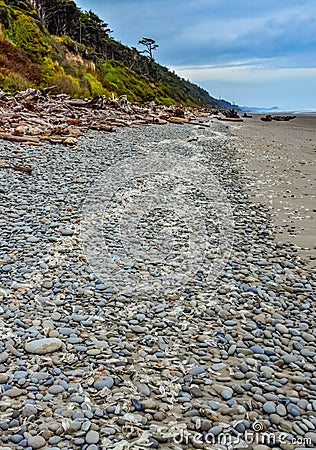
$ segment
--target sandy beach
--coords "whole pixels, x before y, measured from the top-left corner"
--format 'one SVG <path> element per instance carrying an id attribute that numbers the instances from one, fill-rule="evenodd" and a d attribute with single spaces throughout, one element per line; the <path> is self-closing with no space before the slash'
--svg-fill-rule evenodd
<path id="1" fill-rule="evenodd" d="M 288 122 L 264 122 L 260 120 L 263 115 L 253 115 L 253 118 L 245 118 L 243 124 L 233 127 L 240 142 L 238 163 L 245 178 L 246 188 L 253 201 L 265 204 L 271 211 L 271 215 L 278 241 L 295 243 L 299 248 L 299 254 L 309 268 L 315 270 L 316 249 L 315 244 L 316 216 L 315 184 L 316 174 L 315 170 L 316 150 L 316 116 L 298 115 L 295 119 Z"/>

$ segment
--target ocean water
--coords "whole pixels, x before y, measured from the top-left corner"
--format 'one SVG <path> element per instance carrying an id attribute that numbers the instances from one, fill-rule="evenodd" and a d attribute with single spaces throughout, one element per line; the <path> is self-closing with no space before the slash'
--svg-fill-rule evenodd
<path id="1" fill-rule="evenodd" d="M 309 115 L 316 115 L 316 109 L 305 109 L 307 110 L 303 110 L 293 111 L 292 114 L 296 114 Z"/>
<path id="2" fill-rule="evenodd" d="M 299 110 L 291 109 L 284 110 L 280 109 L 266 109 L 254 108 L 252 111 L 250 107 L 249 109 L 242 109 L 241 113 L 242 112 L 244 112 L 256 114 L 265 114 L 265 115 L 269 114 L 276 115 L 274 114 L 281 115 L 287 114 L 304 115 L 316 115 L 316 109 L 303 109 Z"/>

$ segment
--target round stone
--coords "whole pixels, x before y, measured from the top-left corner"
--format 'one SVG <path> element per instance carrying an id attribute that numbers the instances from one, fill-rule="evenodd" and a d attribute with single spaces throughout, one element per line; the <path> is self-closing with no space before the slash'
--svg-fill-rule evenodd
<path id="1" fill-rule="evenodd" d="M 264 350 L 259 346 L 253 346 L 249 348 L 251 349 L 250 350 L 255 354 L 264 354 Z"/>
<path id="2" fill-rule="evenodd" d="M 231 327 L 237 325 L 237 322 L 233 320 L 226 320 L 225 322 L 224 320 L 224 325 Z"/>
<path id="3" fill-rule="evenodd" d="M 160 422 L 166 419 L 167 416 L 165 412 L 161 411 L 156 412 L 153 416 L 154 420 Z"/>
<path id="4" fill-rule="evenodd" d="M 288 413 L 292 415 L 294 417 L 300 416 L 301 415 L 301 411 L 299 407 L 293 404 L 289 404 L 288 406 L 287 404 L 287 409 Z"/>
<path id="5" fill-rule="evenodd" d="M 90 430 L 87 434 L 85 438 L 86 442 L 89 444 L 97 444 L 99 441 L 100 437 L 98 432 L 93 430 Z"/>
<path id="6" fill-rule="evenodd" d="M 214 410 L 214 411 L 219 409 L 220 405 L 216 402 L 211 400 L 212 401 L 208 401 L 210 402 L 208 403 L 211 409 Z"/>
<path id="7" fill-rule="evenodd" d="M 275 327 L 276 331 L 277 331 L 282 334 L 287 334 L 289 332 L 288 328 L 284 325 L 280 323 L 277 323 Z"/>
<path id="8" fill-rule="evenodd" d="M 199 387 L 195 386 L 193 386 L 190 390 L 192 396 L 196 398 L 203 397 L 203 393 Z"/>
<path id="9" fill-rule="evenodd" d="M 216 363 L 218 364 L 214 364 L 211 366 L 212 370 L 217 371 L 224 369 L 226 366 L 226 364 L 224 363 Z"/>
<path id="10" fill-rule="evenodd" d="M 38 411 L 36 407 L 30 404 L 26 404 L 28 405 L 25 405 L 22 411 L 22 416 L 25 417 L 29 417 L 34 416 L 36 415 Z"/>
<path id="11" fill-rule="evenodd" d="M 95 389 L 100 390 L 104 389 L 105 388 L 111 389 L 114 383 L 114 381 L 112 377 L 108 376 L 99 379 L 95 381 L 94 385 L 93 385 Z"/>
<path id="12" fill-rule="evenodd" d="M 48 388 L 48 393 L 51 394 L 56 395 L 61 393 L 65 390 L 63 386 L 59 385 L 53 385 Z"/>
<path id="13" fill-rule="evenodd" d="M 269 401 L 265 403 L 264 403 L 263 407 L 263 411 L 268 414 L 274 414 L 276 411 L 276 406 L 273 402 Z"/>
<path id="14" fill-rule="evenodd" d="M 68 228 L 62 228 L 64 229 L 60 229 L 60 233 L 64 236 L 71 236 L 75 233 L 74 232 L 72 229 Z"/>
<path id="15" fill-rule="evenodd" d="M 223 399 L 228 400 L 232 398 L 233 394 L 232 390 L 230 389 L 223 389 L 220 394 Z"/>
<path id="16" fill-rule="evenodd" d="M 205 373 L 206 369 L 205 366 L 201 366 L 197 367 L 191 370 L 191 375 L 193 376 L 197 376 L 202 374 Z"/>
<path id="17" fill-rule="evenodd" d="M 283 417 L 287 415 L 286 407 L 282 404 L 278 404 L 276 408 L 276 411 L 278 415 Z"/>
<path id="18" fill-rule="evenodd" d="M 229 356 L 233 355 L 236 351 L 237 347 L 235 344 L 232 344 L 229 348 L 227 353 L 228 353 Z"/>
<path id="19" fill-rule="evenodd" d="M 218 436 L 221 432 L 222 434 L 223 428 L 220 426 L 215 426 L 211 428 L 210 428 L 208 432 L 214 436 Z"/>
<path id="20" fill-rule="evenodd" d="M 28 439 L 28 446 L 35 450 L 43 448 L 46 444 L 46 443 L 45 439 L 41 436 L 30 436 Z"/>
<path id="21" fill-rule="evenodd" d="M 62 345 L 62 341 L 60 339 L 56 338 L 43 338 L 36 340 L 30 341 L 25 344 L 25 350 L 29 353 L 35 354 L 42 355 L 54 352 L 60 349 Z"/>
<path id="22" fill-rule="evenodd" d="M 22 436 L 18 434 L 14 434 L 13 436 L 12 434 L 11 441 L 11 442 L 16 443 L 16 444 L 23 440 L 23 436 Z"/>
<path id="23" fill-rule="evenodd" d="M 145 396 L 150 396 L 150 390 L 146 383 L 138 383 L 136 384 L 138 393 Z"/>
<path id="24" fill-rule="evenodd" d="M 306 432 L 305 438 L 311 441 L 313 445 L 316 445 L 316 432 L 308 432 L 307 434 Z"/>
<path id="25" fill-rule="evenodd" d="M 305 332 L 301 332 L 301 335 L 304 340 L 309 343 L 315 342 L 316 339 L 315 336 L 309 333 Z"/>

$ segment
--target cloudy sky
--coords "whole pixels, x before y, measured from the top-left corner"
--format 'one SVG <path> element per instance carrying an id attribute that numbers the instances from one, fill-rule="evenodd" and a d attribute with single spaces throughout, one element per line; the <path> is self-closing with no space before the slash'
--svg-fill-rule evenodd
<path id="1" fill-rule="evenodd" d="M 316 109 L 316 0 L 172 0 L 79 0 L 75 2 L 83 9 L 95 11 L 112 29 L 114 38 L 127 45 L 141 48 L 137 42 L 143 37 L 151 37 L 160 45 L 154 55 L 158 62 L 174 70 L 181 76 L 194 82 L 207 89 L 213 96 L 227 99 L 238 104 L 265 107 L 278 106 L 283 110 Z"/>

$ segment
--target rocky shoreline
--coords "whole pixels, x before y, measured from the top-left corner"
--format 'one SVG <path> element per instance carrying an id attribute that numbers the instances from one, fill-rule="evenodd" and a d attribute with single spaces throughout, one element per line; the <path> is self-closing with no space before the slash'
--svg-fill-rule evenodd
<path id="1" fill-rule="evenodd" d="M 16 152 L 31 163 L 33 173 L 13 172 L 4 168 L 0 172 L 1 205 L 0 374 L 0 449 L 51 449 L 116 450 L 153 448 L 176 450 L 195 448 L 208 449 L 227 449 L 237 447 L 228 439 L 234 439 L 255 450 L 309 448 L 316 447 L 315 295 L 315 280 L 301 262 L 295 245 L 276 241 L 267 207 L 252 203 L 244 189 L 244 182 L 234 162 L 238 143 L 226 125 L 210 117 L 201 129 L 187 124 L 118 129 L 116 133 L 88 132 L 78 142 L 78 147 L 68 147 L 58 143 L 27 147 L 11 142 L 1 142 L 1 151 L 9 155 Z M 113 174 L 112 167 L 119 161 L 147 161 L 153 150 L 179 165 L 179 155 L 188 166 L 200 165 L 208 170 L 224 192 L 227 203 L 223 215 L 232 214 L 233 232 L 221 222 L 220 210 L 215 197 L 210 208 L 200 187 L 194 189 L 192 178 L 185 180 L 181 170 L 179 176 L 151 171 L 129 184 L 128 173 L 104 209 L 104 237 L 111 236 L 107 249 L 115 266 L 102 268 L 114 279 L 104 280 L 97 277 L 85 252 L 83 242 L 87 237 L 80 228 L 85 199 L 91 195 L 100 174 Z M 183 271 L 183 260 L 200 229 L 176 212 L 153 203 L 148 213 L 138 207 L 135 227 L 142 239 L 141 251 L 150 255 L 147 261 L 132 245 L 123 205 L 136 205 L 143 192 L 174 193 L 175 203 L 181 198 L 195 207 L 205 222 L 202 264 L 180 288 L 176 278 L 163 271 L 169 244 L 173 244 L 172 262 L 176 274 Z M 142 292 L 137 296 L 138 283 L 130 291 L 120 284 L 117 273 L 142 281 Z M 155 290 L 155 278 L 165 277 L 168 289 Z M 122 240 L 127 243 L 129 259 L 125 257 L 120 246 Z M 218 243 L 223 243 L 222 253 L 217 255 Z M 121 235 L 114 235 L 119 224 Z M 263 431 L 271 436 L 264 441 Z M 172 240 L 165 236 L 174 231 Z"/>

